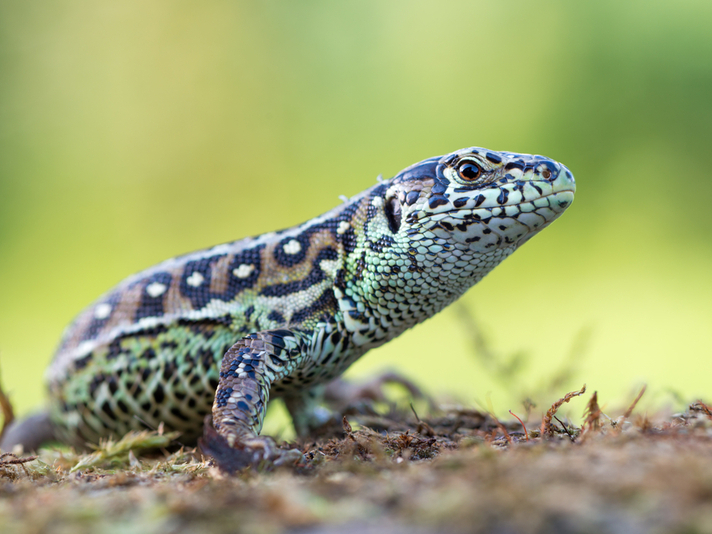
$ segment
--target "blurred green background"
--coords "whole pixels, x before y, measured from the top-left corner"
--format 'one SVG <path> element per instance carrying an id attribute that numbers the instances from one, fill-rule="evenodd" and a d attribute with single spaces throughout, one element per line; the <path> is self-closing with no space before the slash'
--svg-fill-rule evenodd
<path id="1" fill-rule="evenodd" d="M 66 324 L 89 302 L 128 275 L 176 254 L 302 222 L 336 205 L 340 194 L 351 195 L 421 159 L 471 145 L 545 155 L 564 162 L 577 177 L 577 199 L 565 216 L 497 269 L 455 306 L 358 362 L 349 373 L 360 378 L 390 367 L 402 370 L 432 392 L 456 395 L 467 403 L 491 403 L 499 415 L 518 407 L 519 396 L 542 388 L 553 399 L 585 382 L 605 404 L 626 403 L 633 388 L 649 383 L 648 403 L 710 395 L 712 331 L 712 217 L 709 161 L 712 132 L 712 1 L 597 1 L 303 1 L 109 1 L 99 2 L 0 2 L 0 359 L 4 382 L 21 414 L 43 403 L 43 371 Z M 514 372 L 496 371 L 473 346 L 465 312 L 471 313 L 502 366 L 523 353 L 523 366 Z M 573 372 L 547 392 L 552 377 L 573 364 Z"/>

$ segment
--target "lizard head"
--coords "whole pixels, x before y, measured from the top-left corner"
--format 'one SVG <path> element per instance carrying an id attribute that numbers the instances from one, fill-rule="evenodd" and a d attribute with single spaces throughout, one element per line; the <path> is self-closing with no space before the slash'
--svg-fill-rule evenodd
<path id="1" fill-rule="evenodd" d="M 407 168 L 391 179 L 381 184 L 376 219 L 380 219 L 380 233 L 389 234 L 394 249 L 400 251 L 391 258 L 383 257 L 380 261 L 390 264 L 395 261 L 402 275 L 428 279 L 424 283 L 461 291 L 474 284 L 518 247 L 559 217 L 573 201 L 575 186 L 573 175 L 564 165 L 542 156 L 499 152 L 478 148 L 468 148 L 440 157 L 428 159 Z"/>

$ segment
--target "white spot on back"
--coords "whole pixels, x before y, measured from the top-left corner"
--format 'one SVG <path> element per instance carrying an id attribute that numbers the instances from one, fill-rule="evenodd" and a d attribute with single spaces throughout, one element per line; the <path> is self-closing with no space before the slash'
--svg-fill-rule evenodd
<path id="1" fill-rule="evenodd" d="M 254 270 L 255 266 L 251 264 L 242 264 L 237 268 L 232 271 L 232 272 L 235 277 L 243 279 L 249 277 Z"/>
<path id="2" fill-rule="evenodd" d="M 158 297 L 164 293 L 167 289 L 166 285 L 159 282 L 153 282 L 146 287 L 146 292 L 149 296 L 154 298 Z"/>
<path id="3" fill-rule="evenodd" d="M 292 239 L 283 246 L 284 253 L 292 255 L 297 254 L 301 251 L 302 247 L 300 243 L 296 239 Z"/>
<path id="4" fill-rule="evenodd" d="M 186 282 L 189 286 L 196 287 L 200 286 L 204 281 L 205 279 L 201 273 L 195 270 L 186 280 Z"/>
<path id="5" fill-rule="evenodd" d="M 373 206 L 378 208 L 379 207 L 383 206 L 383 198 L 379 196 L 377 196 L 373 198 L 372 202 L 371 202 Z"/>
<path id="6" fill-rule="evenodd" d="M 103 319 L 107 318 L 111 314 L 112 308 L 111 304 L 105 303 L 101 303 L 96 306 L 94 311 L 94 315 L 96 319 Z"/>
<path id="7" fill-rule="evenodd" d="M 340 222 L 337 229 L 337 234 L 343 234 L 348 231 L 350 227 L 350 223 L 347 221 L 340 221 Z"/>

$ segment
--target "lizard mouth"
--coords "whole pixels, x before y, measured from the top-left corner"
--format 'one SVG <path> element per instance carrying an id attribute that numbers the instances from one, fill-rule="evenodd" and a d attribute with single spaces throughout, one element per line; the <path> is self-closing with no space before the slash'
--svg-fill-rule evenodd
<path id="1" fill-rule="evenodd" d="M 549 208 L 560 214 L 570 206 L 574 199 L 575 190 L 571 189 L 565 189 L 540 197 L 541 198 L 551 199 L 554 196 L 553 202 L 550 201 Z"/>
<path id="2" fill-rule="evenodd" d="M 537 200 L 557 198 L 554 202 L 550 202 L 548 206 L 542 206 L 554 210 L 558 215 L 570 206 L 574 199 L 575 189 L 571 188 L 563 189 L 539 196 L 535 199 L 529 200 L 524 200 L 520 202 L 512 204 L 499 205 L 491 207 L 483 207 L 483 206 L 471 208 L 464 207 L 462 208 L 453 208 L 440 213 L 447 214 L 466 213 L 473 214 L 479 212 L 491 211 L 497 208 L 508 208 L 520 206 L 523 204 L 532 203 Z"/>

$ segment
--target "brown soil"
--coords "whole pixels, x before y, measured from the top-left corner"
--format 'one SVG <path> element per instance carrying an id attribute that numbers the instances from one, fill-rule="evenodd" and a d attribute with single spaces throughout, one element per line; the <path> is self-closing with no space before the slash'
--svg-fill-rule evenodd
<path id="1" fill-rule="evenodd" d="M 473 409 L 439 406 L 426 418 L 418 418 L 413 410 L 388 408 L 376 413 L 346 416 L 339 438 L 299 444 L 308 459 L 301 465 L 281 469 L 248 468 L 230 477 L 195 450 L 166 451 L 175 436 L 152 431 L 128 436 L 118 442 L 105 444 L 92 455 L 45 449 L 36 457 L 9 453 L 0 457 L 0 532 L 27 533 L 60 532 L 95 532 L 396 533 L 565 533 L 712 532 L 712 414 L 705 403 L 693 403 L 685 413 L 647 418 L 635 414 L 634 405 L 614 419 L 602 414 L 594 394 L 587 398 L 587 416 L 581 428 L 556 419 L 557 402 L 542 419 L 523 424 L 516 420 L 499 422 L 489 415 Z M 560 399 L 564 401 L 584 392 L 575 392 Z"/>

